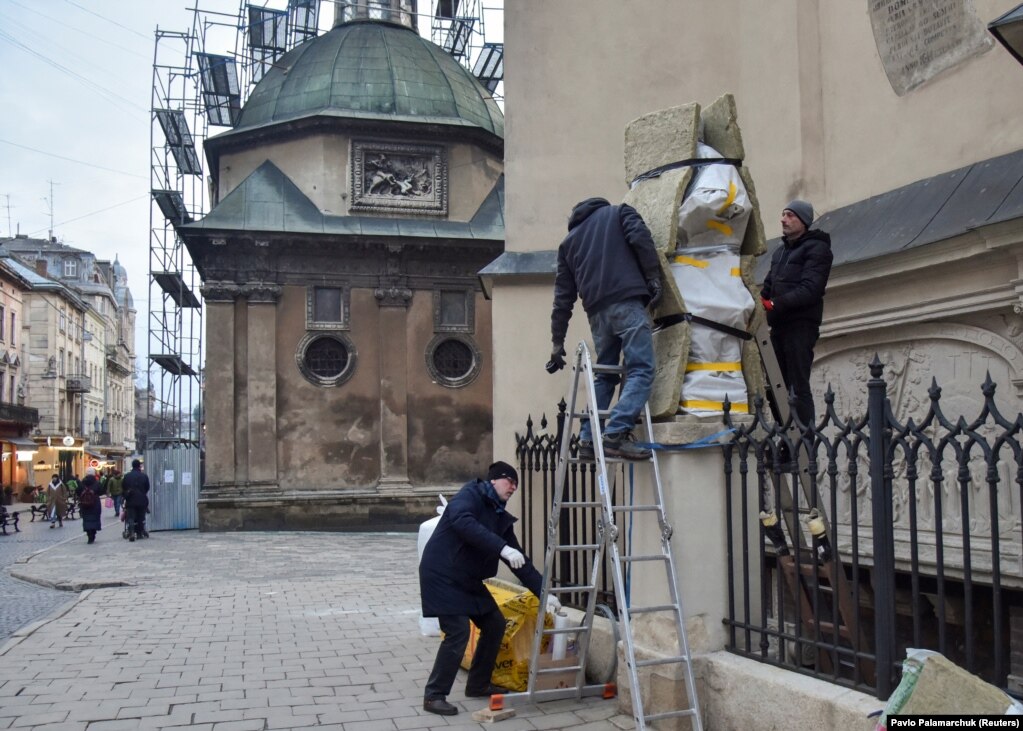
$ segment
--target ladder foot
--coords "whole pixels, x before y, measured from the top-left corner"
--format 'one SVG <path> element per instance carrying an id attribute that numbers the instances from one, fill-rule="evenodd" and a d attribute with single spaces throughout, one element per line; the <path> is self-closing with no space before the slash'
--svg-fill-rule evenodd
<path id="1" fill-rule="evenodd" d="M 503 709 L 504 705 L 504 694 L 495 694 L 491 695 L 489 703 L 489 710 L 494 711 L 499 711 Z"/>
<path id="2" fill-rule="evenodd" d="M 617 684 L 613 682 L 609 682 L 605 684 L 602 696 L 603 699 L 611 699 L 617 697 Z"/>

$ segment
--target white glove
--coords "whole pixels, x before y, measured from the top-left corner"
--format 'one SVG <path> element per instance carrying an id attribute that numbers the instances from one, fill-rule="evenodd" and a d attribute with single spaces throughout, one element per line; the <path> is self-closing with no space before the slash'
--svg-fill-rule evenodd
<path id="1" fill-rule="evenodd" d="M 557 614 L 562 608 L 561 602 L 553 595 L 549 594 L 546 601 L 546 611 L 553 614 Z"/>
<path id="2" fill-rule="evenodd" d="M 518 569 L 522 567 L 525 563 L 525 557 L 521 552 L 508 545 L 506 545 L 501 549 L 500 556 L 507 561 L 511 568 Z"/>

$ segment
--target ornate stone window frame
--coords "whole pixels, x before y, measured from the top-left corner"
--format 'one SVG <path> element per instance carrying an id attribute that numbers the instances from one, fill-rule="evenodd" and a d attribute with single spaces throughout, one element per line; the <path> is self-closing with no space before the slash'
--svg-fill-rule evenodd
<path id="1" fill-rule="evenodd" d="M 350 212 L 409 213 L 442 216 L 447 216 L 447 198 L 448 178 L 446 149 L 440 145 L 413 144 L 367 140 L 351 140 L 351 185 L 352 197 Z M 382 192 L 370 183 L 374 170 L 374 162 L 382 158 L 403 163 L 412 161 L 421 162 L 429 177 L 430 193 L 398 193 Z"/>
<path id="2" fill-rule="evenodd" d="M 350 300 L 351 290 L 350 286 L 340 285 L 311 285 L 306 286 L 306 330 L 336 331 L 350 331 Z M 337 289 L 341 290 L 342 321 L 318 321 L 314 319 L 315 309 L 315 292 L 316 288 Z"/>
<path id="3" fill-rule="evenodd" d="M 354 344 L 347 334 L 341 331 L 336 330 L 332 331 L 316 331 L 308 332 L 299 343 L 296 353 L 296 360 L 299 370 L 306 379 L 315 385 L 328 388 L 340 386 L 346 382 L 354 375 L 357 365 L 358 355 Z M 331 377 L 325 377 L 312 372 L 306 363 L 306 354 L 310 346 L 322 339 L 332 339 L 338 342 L 346 349 L 348 356 L 346 366 L 338 375 Z"/>
<path id="4" fill-rule="evenodd" d="M 475 314 L 475 294 L 473 290 L 454 287 L 440 287 L 433 292 L 434 333 L 441 333 L 460 332 L 474 334 Z M 442 318 L 442 296 L 446 293 L 455 293 L 463 295 L 465 299 L 466 322 L 462 324 L 444 324 Z"/>
<path id="5" fill-rule="evenodd" d="M 449 388 L 460 388 L 468 385 L 476 379 L 482 370 L 482 354 L 473 338 L 463 333 L 439 333 L 432 338 L 425 351 L 425 357 L 427 368 L 434 382 Z M 460 342 L 468 347 L 472 355 L 473 362 L 468 371 L 460 377 L 452 378 L 440 373 L 436 367 L 434 360 L 436 350 L 442 344 L 451 340 Z"/>

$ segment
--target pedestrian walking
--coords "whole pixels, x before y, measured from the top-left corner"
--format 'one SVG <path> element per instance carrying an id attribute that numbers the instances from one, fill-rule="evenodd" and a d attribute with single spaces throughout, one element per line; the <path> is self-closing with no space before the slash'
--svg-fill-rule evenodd
<path id="1" fill-rule="evenodd" d="M 95 468 L 89 467 L 84 478 L 79 486 L 77 495 L 83 530 L 87 535 L 89 544 L 94 544 L 97 534 L 102 528 L 102 506 L 98 492 L 99 486 Z"/>
<path id="2" fill-rule="evenodd" d="M 123 476 L 118 468 L 113 468 L 112 473 L 109 477 L 107 483 L 107 488 L 108 494 L 113 501 L 115 515 L 120 515 L 123 504 Z"/>
<path id="3" fill-rule="evenodd" d="M 63 519 L 67 510 L 67 501 L 68 493 L 67 489 L 57 474 L 53 474 L 51 480 L 46 489 L 46 515 L 49 517 L 51 530 L 57 526 L 63 528 Z"/>

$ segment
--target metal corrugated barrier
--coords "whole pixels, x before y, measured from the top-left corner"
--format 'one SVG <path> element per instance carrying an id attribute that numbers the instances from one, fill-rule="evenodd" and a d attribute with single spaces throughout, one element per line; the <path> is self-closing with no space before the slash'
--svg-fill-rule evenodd
<path id="1" fill-rule="evenodd" d="M 196 529 L 198 525 L 197 503 L 200 486 L 200 458 L 199 447 L 192 445 L 178 445 L 157 449 L 148 449 L 145 454 L 145 469 L 151 482 L 149 530 L 177 530 Z"/>

